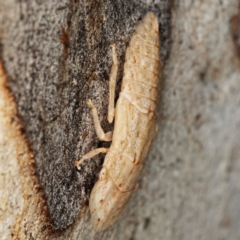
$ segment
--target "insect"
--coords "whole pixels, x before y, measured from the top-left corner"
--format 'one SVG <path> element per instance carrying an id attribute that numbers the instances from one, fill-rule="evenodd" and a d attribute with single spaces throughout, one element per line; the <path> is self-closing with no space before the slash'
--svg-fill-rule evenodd
<path id="1" fill-rule="evenodd" d="M 110 76 L 109 95 L 108 120 L 111 124 L 115 116 L 114 128 L 113 132 L 104 133 L 99 122 L 97 110 L 91 100 L 87 102 L 92 112 L 96 133 L 100 140 L 107 141 L 112 141 L 110 148 L 98 148 L 88 153 L 75 163 L 79 168 L 82 162 L 93 157 L 101 152 L 106 154 L 102 168 L 99 174 L 99 178 L 94 187 L 91 193 L 89 204 L 91 215 L 91 221 L 93 226 L 96 231 L 104 230 L 116 221 L 125 207 L 128 201 L 137 188 L 138 179 L 142 169 L 144 160 L 149 149 L 155 127 L 156 110 L 156 106 L 160 76 L 159 35 L 159 25 L 156 16 L 149 11 L 137 27 L 136 31 L 131 40 L 125 56 L 124 71 L 120 94 L 114 111 L 114 98 L 118 64 L 115 45 L 112 45 L 113 64 Z"/>

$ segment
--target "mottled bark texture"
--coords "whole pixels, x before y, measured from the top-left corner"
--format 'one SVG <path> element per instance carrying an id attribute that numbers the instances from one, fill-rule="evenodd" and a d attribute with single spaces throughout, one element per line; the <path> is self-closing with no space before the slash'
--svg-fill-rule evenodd
<path id="1" fill-rule="evenodd" d="M 92 188 L 97 178 L 104 156 L 95 157 L 92 161 L 85 162 L 79 172 L 75 167 L 74 162 L 90 150 L 102 145 L 96 135 L 89 109 L 86 104 L 86 99 L 91 98 L 98 108 L 103 127 L 106 131 L 113 128 L 106 122 L 106 114 L 108 102 L 108 90 L 109 74 L 112 64 L 110 44 L 115 43 L 120 64 L 118 87 L 120 86 L 126 47 L 137 23 L 147 11 L 154 10 L 159 17 L 164 22 L 166 34 L 169 29 L 170 17 L 169 6 L 166 1 L 151 3 L 128 1 L 49 1 L 49 3 L 42 1 L 1 1 L 1 40 L 2 48 L 1 55 L 8 79 L 8 83 L 14 95 L 20 119 L 31 148 L 35 156 L 37 173 L 44 192 L 53 229 L 64 229 L 74 222 L 82 209 L 86 206 Z"/>
<path id="2" fill-rule="evenodd" d="M 0 0 L 0 14 L 1 58 L 5 72 L 1 68 L 0 85 L 0 239 L 170 239 L 240 239 L 240 113 L 239 0 L 228 1 L 208 0 L 199 1 L 177 0 L 171 2 L 160 0 L 122 1 L 89 1 L 85 0 L 35 1 Z M 119 221 L 104 232 L 95 234 L 91 227 L 87 205 L 88 197 L 102 163 L 103 155 L 85 163 L 80 172 L 74 166 L 74 161 L 92 149 L 104 144 L 97 139 L 89 109 L 86 105 L 86 99 L 91 98 L 98 108 L 101 121 L 106 132 L 112 128 L 107 122 L 106 117 L 108 98 L 108 78 L 112 63 L 110 45 L 113 41 L 116 45 L 120 64 L 118 87 L 119 90 L 126 47 L 137 23 L 148 10 L 154 11 L 159 18 L 161 26 L 161 55 L 164 61 L 162 96 L 159 105 L 158 129 L 140 181 L 139 188 Z M 170 17 L 169 6 L 172 11 L 171 27 L 169 24 Z M 51 226 L 55 229 L 65 229 L 54 233 Z M 170 27 L 172 34 L 169 40 Z M 170 52 L 168 47 L 171 41 Z"/>

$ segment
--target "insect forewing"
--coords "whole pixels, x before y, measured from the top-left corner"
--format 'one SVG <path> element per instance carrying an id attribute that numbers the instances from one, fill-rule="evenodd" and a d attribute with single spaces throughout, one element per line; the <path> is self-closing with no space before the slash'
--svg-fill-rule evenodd
<path id="1" fill-rule="evenodd" d="M 103 165 L 106 176 L 103 180 L 100 178 L 93 188 L 90 199 L 90 209 L 92 216 L 92 224 L 97 231 L 103 230 L 115 222 L 125 207 L 132 194 L 136 189 L 138 179 L 142 169 L 144 160 L 148 151 L 152 139 L 155 126 L 156 105 L 158 92 L 158 87 L 160 68 L 159 43 L 159 36 L 158 21 L 155 15 L 150 12 L 144 18 L 137 28 L 135 33 L 132 38 L 126 53 L 123 78 L 121 90 L 115 111 L 115 119 L 112 143 L 106 156 Z"/>

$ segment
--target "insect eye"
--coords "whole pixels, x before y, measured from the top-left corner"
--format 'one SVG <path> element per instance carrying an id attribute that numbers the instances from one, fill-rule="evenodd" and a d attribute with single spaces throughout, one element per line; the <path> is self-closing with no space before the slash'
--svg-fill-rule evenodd
<path id="1" fill-rule="evenodd" d="M 100 172 L 99 175 L 99 180 L 101 181 L 106 179 L 107 175 L 107 169 L 104 167 L 103 167 Z"/>

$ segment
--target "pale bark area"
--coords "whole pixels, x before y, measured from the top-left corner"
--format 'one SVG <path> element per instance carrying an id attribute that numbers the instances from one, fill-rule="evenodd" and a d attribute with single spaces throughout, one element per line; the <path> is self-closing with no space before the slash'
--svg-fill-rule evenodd
<path id="1" fill-rule="evenodd" d="M 41 164 L 41 159 L 44 154 L 36 152 L 42 150 L 49 151 L 48 146 L 41 148 L 41 134 L 34 132 L 34 123 L 26 119 L 34 119 L 33 114 L 39 109 L 45 112 L 43 121 L 49 123 L 38 128 L 53 127 L 59 117 L 54 116 L 54 106 L 58 111 L 58 103 L 45 88 L 44 96 L 54 103 L 48 113 L 41 101 L 41 86 L 48 86 L 38 81 L 24 85 L 22 89 L 33 89 L 32 98 L 36 90 L 35 85 L 39 85 L 40 100 L 28 99 L 34 103 L 33 109 L 24 110 L 24 104 L 17 78 L 24 83 L 23 79 L 31 79 L 32 70 L 37 64 L 38 68 L 37 79 L 44 81 L 44 75 L 58 83 L 58 70 L 63 76 L 62 81 L 73 75 L 63 72 L 67 69 L 78 72 L 71 61 L 67 63 L 61 59 L 62 53 L 70 49 L 58 45 L 58 32 L 55 28 L 61 29 L 67 14 L 64 9 L 53 14 L 47 4 L 39 4 L 37 20 L 41 23 L 41 18 L 48 16 L 49 32 L 50 39 L 46 38 L 39 47 L 40 55 L 23 54 L 42 37 L 33 35 L 30 43 L 22 47 L 23 58 L 14 55 L 20 40 L 14 34 L 23 32 L 27 34 L 31 31 L 23 24 L 17 25 L 18 31 L 10 31 L 18 21 L 13 20 L 23 14 L 26 9 L 19 9 L 19 15 L 14 7 L 15 1 L 11 0 L 7 4 L 2 0 L 0 5 L 5 12 L 1 12 L 1 24 L 5 16 L 5 23 L 1 26 L 2 60 L 6 71 L 1 70 L 0 81 L 0 239 L 170 239 L 236 239 L 240 238 L 240 95 L 240 62 L 232 32 L 232 18 L 239 14 L 238 1 L 219 1 L 215 0 L 195 1 L 175 1 L 172 7 L 171 47 L 168 60 L 163 70 L 162 94 L 159 107 L 158 129 L 141 178 L 138 191 L 134 195 L 120 220 L 106 231 L 96 234 L 89 221 L 90 216 L 87 208 L 81 208 L 83 213 L 76 212 L 77 218 L 71 226 L 60 232 L 52 232 L 43 191 L 37 177 L 38 173 L 35 169 L 35 160 L 41 175 L 45 166 Z M 66 103 L 68 114 L 77 115 L 82 111 L 83 125 L 88 127 L 89 134 L 85 145 L 80 145 L 81 139 L 76 141 L 75 151 L 67 163 L 72 163 L 82 154 L 97 143 L 96 140 L 88 140 L 95 137 L 87 108 L 82 107 L 75 112 L 74 107 Z M 104 120 L 107 104 L 105 91 L 108 81 L 98 81 L 84 91 L 99 101 L 100 114 Z M 125 27 L 128 28 L 119 43 L 119 53 L 123 61 L 124 54 L 124 41 L 126 45 L 138 15 L 142 14 L 140 10 Z M 102 52 L 90 68 L 98 67 L 101 74 L 95 78 L 107 75 L 96 65 L 101 60 Z M 102 59 L 109 70 L 111 65 L 110 56 Z M 76 138 L 81 127 L 75 126 L 72 137 Z M 9 84 L 15 97 L 23 102 L 14 102 Z M 73 102 L 75 94 L 66 94 Z M 23 123 L 17 119 L 17 107 Z M 86 94 L 80 92 L 84 96 L 80 105 L 85 103 Z M 67 114 L 62 112 L 60 127 L 64 118 Z M 64 120 L 71 126 L 73 119 Z M 90 171 L 97 171 L 97 167 L 91 166 Z M 63 132 L 59 132 L 60 139 L 65 137 Z M 144 1 L 151 7 L 152 1 Z M 56 144 L 60 144 L 59 138 L 54 140 Z M 91 69 L 87 69 L 91 72 L 87 76 L 93 77 Z M 62 197 L 71 199 L 71 194 Z M 75 19 L 74 25 L 78 26 L 79 22 Z M 29 139 L 24 135 L 23 126 Z M 22 94 L 28 94 L 28 90 L 24 90 Z M 66 44 L 66 38 L 61 41 Z M 105 41 L 112 41 L 111 37 Z M 64 157 L 58 161 L 65 161 Z M 67 90 L 62 86 L 63 92 Z M 78 36 L 73 31 L 73 36 Z M 48 63 L 52 68 L 47 68 Z M 26 22 L 30 21 L 27 17 Z"/>

